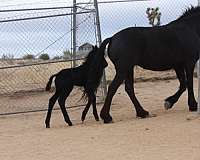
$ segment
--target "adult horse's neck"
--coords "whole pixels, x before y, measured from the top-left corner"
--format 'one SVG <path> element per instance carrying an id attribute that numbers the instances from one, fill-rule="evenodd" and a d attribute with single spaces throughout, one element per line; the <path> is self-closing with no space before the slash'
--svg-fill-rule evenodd
<path id="1" fill-rule="evenodd" d="M 182 16 L 180 16 L 176 21 L 175 19 L 174 23 L 183 23 L 183 24 L 188 26 L 190 29 L 194 31 L 200 36 L 200 8 L 199 6 L 197 7 L 192 7 L 188 9 L 184 12 Z"/>

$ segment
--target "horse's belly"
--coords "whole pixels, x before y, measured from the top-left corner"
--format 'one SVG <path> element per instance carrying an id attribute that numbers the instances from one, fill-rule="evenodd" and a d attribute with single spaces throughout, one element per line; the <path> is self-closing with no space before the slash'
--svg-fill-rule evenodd
<path id="1" fill-rule="evenodd" d="M 165 64 L 157 64 L 148 63 L 144 64 L 140 64 L 138 65 L 144 69 L 155 71 L 162 71 L 169 70 L 173 68 L 173 65 Z"/>

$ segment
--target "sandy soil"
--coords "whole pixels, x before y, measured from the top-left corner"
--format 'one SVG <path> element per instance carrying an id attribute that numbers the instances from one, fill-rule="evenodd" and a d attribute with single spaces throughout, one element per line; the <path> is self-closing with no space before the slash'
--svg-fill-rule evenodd
<path id="1" fill-rule="evenodd" d="M 142 119 L 135 118 L 135 112 L 129 99 L 124 91 L 123 84 L 118 91 L 113 101 L 112 112 L 114 123 L 110 124 L 103 124 L 102 121 L 96 122 L 90 112 L 84 124 L 81 123 L 80 116 L 82 109 L 74 109 L 68 110 L 74 126 L 69 128 L 64 122 L 60 111 L 54 111 L 52 116 L 51 129 L 44 129 L 44 122 L 45 112 L 7 116 L 0 116 L 0 160 L 45 160 L 47 159 L 62 160 L 128 160 L 132 159 L 137 160 L 200 160 L 200 117 L 195 113 L 189 113 L 187 105 L 187 93 L 183 95 L 173 109 L 165 111 L 163 107 L 163 99 L 175 92 L 178 83 L 174 80 L 168 81 L 136 83 L 136 92 L 137 96 L 144 108 L 157 116 L 152 118 Z M 98 106 L 99 111 L 102 106 Z M 195 85 L 195 91 L 198 89 Z"/>

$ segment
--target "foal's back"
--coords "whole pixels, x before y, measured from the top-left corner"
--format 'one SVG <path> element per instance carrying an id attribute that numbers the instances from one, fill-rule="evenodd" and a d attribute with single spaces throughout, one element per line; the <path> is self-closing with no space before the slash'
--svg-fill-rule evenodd
<path id="1" fill-rule="evenodd" d="M 56 77 L 55 81 L 56 85 L 63 85 L 63 83 L 67 85 L 67 83 L 72 85 L 80 86 L 84 86 L 86 82 L 87 72 L 86 68 L 85 67 L 81 65 L 82 66 L 80 66 L 73 68 L 64 69 L 59 72 Z"/>

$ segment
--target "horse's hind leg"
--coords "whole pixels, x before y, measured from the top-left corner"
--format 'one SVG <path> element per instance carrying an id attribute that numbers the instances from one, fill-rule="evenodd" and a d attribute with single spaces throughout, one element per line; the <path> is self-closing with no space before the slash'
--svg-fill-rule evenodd
<path id="1" fill-rule="evenodd" d="M 50 128 L 50 120 L 53 107 L 57 99 L 58 99 L 59 93 L 56 91 L 55 93 L 49 100 L 48 110 L 45 122 L 46 128 Z"/>
<path id="2" fill-rule="evenodd" d="M 145 110 L 144 110 L 142 106 L 140 104 L 135 95 L 134 90 L 134 83 L 133 78 L 134 72 L 133 74 L 133 69 L 131 69 L 128 74 L 125 81 L 125 89 L 128 95 L 135 107 L 136 111 L 136 115 L 139 117 L 144 118 L 148 116 L 150 114 Z"/>
<path id="3" fill-rule="evenodd" d="M 62 90 L 61 95 L 59 97 L 58 102 L 59 104 L 64 117 L 65 122 L 68 123 L 69 126 L 72 126 L 72 123 L 69 117 L 65 107 L 65 102 L 67 98 L 72 90 L 73 87 L 69 88 L 67 88 Z"/>
<path id="4" fill-rule="evenodd" d="M 197 111 L 197 103 L 194 96 L 193 85 L 193 73 L 195 65 L 196 64 L 188 64 L 186 67 L 186 72 L 187 82 L 188 96 L 188 100 L 189 110 L 192 111 Z"/>
<path id="5" fill-rule="evenodd" d="M 186 76 L 184 70 L 184 68 L 182 67 L 178 67 L 180 68 L 175 68 L 175 71 L 178 79 L 180 83 L 180 86 L 177 92 L 173 95 L 165 99 L 165 103 L 164 106 L 166 110 L 172 108 L 172 107 L 178 100 L 182 94 L 186 89 Z"/>
<path id="6" fill-rule="evenodd" d="M 109 113 L 110 112 L 110 108 L 112 100 L 113 97 L 117 90 L 124 80 L 125 78 L 125 74 L 122 72 L 116 71 L 116 74 L 114 79 L 111 84 L 110 84 L 108 88 L 108 92 L 106 98 L 102 109 L 100 113 L 100 117 L 104 120 L 104 123 L 108 123 L 112 122 L 112 118 Z"/>

